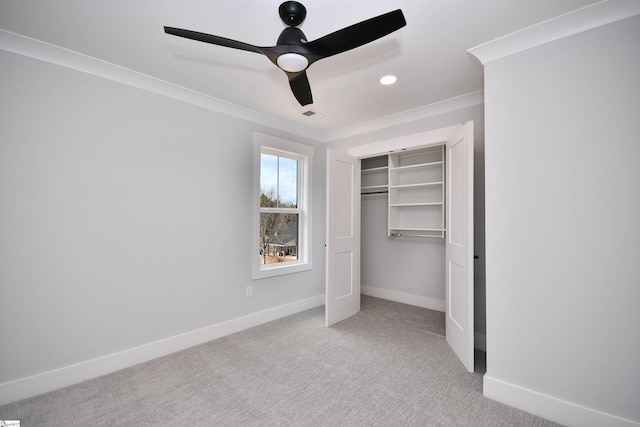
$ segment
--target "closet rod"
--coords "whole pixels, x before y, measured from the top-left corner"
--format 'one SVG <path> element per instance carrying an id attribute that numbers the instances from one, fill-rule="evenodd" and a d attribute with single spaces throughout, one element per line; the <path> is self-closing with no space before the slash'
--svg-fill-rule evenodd
<path id="1" fill-rule="evenodd" d="M 418 234 L 398 233 L 391 233 L 392 238 L 393 237 L 420 237 L 439 238 L 444 238 L 444 233 L 440 235 L 430 235 Z"/>
<path id="2" fill-rule="evenodd" d="M 384 194 L 388 194 L 388 191 L 379 191 L 375 192 L 371 192 L 361 193 L 361 195 L 369 195 Z"/>

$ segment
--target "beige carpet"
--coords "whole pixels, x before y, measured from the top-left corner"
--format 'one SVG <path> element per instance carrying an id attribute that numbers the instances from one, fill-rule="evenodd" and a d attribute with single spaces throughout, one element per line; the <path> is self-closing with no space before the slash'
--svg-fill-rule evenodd
<path id="1" fill-rule="evenodd" d="M 476 373 L 467 373 L 444 340 L 444 314 L 398 303 L 363 296 L 362 312 L 330 328 L 324 327 L 324 308 L 320 307 L 276 321 L 102 377 L 29 399 L 0 407 L 0 419 L 20 419 L 22 426 L 354 426 L 551 426 L 555 424 L 482 397 L 483 353 L 477 353 Z"/>

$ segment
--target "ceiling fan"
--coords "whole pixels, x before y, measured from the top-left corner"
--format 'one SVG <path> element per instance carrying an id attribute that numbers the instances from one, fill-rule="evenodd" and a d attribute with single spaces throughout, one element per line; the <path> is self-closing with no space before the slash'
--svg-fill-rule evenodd
<path id="1" fill-rule="evenodd" d="M 306 16 L 306 9 L 301 3 L 294 1 L 286 1 L 279 6 L 279 16 L 288 27 L 283 30 L 278 38 L 276 46 L 268 47 L 260 47 L 226 38 L 194 31 L 165 26 L 164 30 L 168 34 L 226 47 L 262 54 L 286 73 L 294 96 L 302 106 L 314 103 L 306 71 L 309 66 L 319 60 L 353 49 L 371 42 L 389 34 L 405 26 L 406 21 L 400 9 L 363 21 L 337 31 L 315 40 L 308 42 L 305 35 L 297 26 L 301 25 Z"/>

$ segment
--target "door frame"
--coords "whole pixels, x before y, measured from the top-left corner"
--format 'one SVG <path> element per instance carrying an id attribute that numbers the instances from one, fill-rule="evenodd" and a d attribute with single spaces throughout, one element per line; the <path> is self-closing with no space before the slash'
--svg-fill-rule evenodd
<path id="1" fill-rule="evenodd" d="M 400 137 L 376 142 L 352 147 L 347 150 L 347 154 L 360 159 L 365 158 L 388 154 L 393 151 L 399 151 L 405 149 L 415 149 L 444 144 L 464 126 L 462 124 L 452 126 Z"/>

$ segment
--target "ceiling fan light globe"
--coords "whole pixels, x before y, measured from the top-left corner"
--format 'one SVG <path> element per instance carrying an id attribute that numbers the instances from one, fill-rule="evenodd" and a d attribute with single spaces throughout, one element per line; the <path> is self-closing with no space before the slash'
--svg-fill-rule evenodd
<path id="1" fill-rule="evenodd" d="M 307 59 L 303 56 L 299 54 L 293 53 L 288 53 L 282 55 L 277 58 L 277 65 L 285 71 L 290 72 L 299 72 L 304 71 L 308 67 L 309 63 Z"/>

